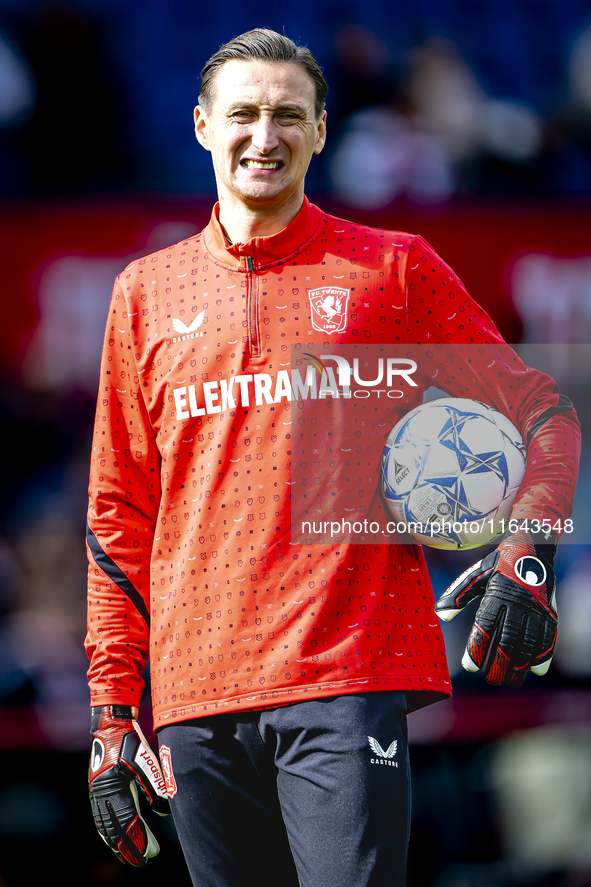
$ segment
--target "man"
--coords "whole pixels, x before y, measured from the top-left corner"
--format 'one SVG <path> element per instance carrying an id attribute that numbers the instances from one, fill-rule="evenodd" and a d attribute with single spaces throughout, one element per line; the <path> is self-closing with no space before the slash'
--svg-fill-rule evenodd
<path id="1" fill-rule="evenodd" d="M 519 685 L 529 668 L 543 674 L 552 655 L 556 628 L 552 563 L 559 525 L 571 511 L 579 431 L 571 406 L 547 377 L 523 366 L 512 352 L 489 382 L 490 347 L 504 348 L 491 319 L 470 299 L 458 278 L 420 237 L 372 229 L 327 216 L 304 197 L 304 178 L 311 156 L 322 151 L 326 136 L 326 85 L 312 53 L 270 30 L 254 30 L 231 41 L 206 63 L 195 121 L 196 140 L 212 155 L 219 200 L 203 233 L 131 264 L 116 281 L 106 332 L 91 466 L 89 524 L 89 671 L 95 744 L 91 764 L 91 800 L 99 833 L 121 858 L 139 866 L 158 850 L 138 811 L 136 785 L 163 812 L 166 793 L 193 881 L 200 885 L 282 884 L 321 887 L 404 884 L 409 823 L 409 787 L 406 713 L 450 695 L 451 687 L 421 547 L 387 542 L 294 545 L 290 523 L 296 495 L 291 467 L 306 431 L 332 439 L 342 401 L 334 391 L 329 415 L 310 397 L 315 346 L 378 346 L 388 355 L 422 341 L 466 344 L 479 350 L 442 384 L 452 394 L 476 397 L 509 413 L 529 444 L 529 469 L 513 510 L 521 528 L 450 589 L 440 606 L 447 619 L 478 594 L 485 594 L 468 646 L 468 668 L 486 667 L 490 682 Z M 157 765 L 134 728 L 149 654 L 154 720 L 167 792 Z M 374 476 L 385 437 L 398 416 L 416 404 L 436 371 L 427 358 L 400 404 L 389 402 L 388 424 L 373 432 Z M 544 579 L 535 589 L 518 579 L 512 565 L 525 556 L 543 565 Z M 291 350 L 311 363 L 301 392 Z M 383 508 L 374 484 L 368 515 Z M 544 534 L 534 523 L 550 517 L 554 529 Z M 562 453 L 559 469 L 550 461 L 553 446 Z M 553 501 L 539 491 L 552 481 Z"/>

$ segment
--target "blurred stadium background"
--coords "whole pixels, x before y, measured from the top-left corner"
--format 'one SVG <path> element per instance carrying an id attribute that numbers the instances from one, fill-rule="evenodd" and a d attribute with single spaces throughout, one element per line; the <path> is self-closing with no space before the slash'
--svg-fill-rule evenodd
<path id="1" fill-rule="evenodd" d="M 445 626 L 456 697 L 411 717 L 414 811 L 409 887 L 591 886 L 591 473 L 589 458 L 591 352 L 591 0 L 419 0 L 381 4 L 349 0 L 310 0 L 253 14 L 251 4 L 227 0 L 222 8 L 192 0 L 0 0 L 0 225 L 2 300 L 0 343 L 0 887 L 26 887 L 50 876 L 63 885 L 156 884 L 172 876 L 179 885 L 189 884 L 170 821 L 155 823 L 165 851 L 143 872 L 128 870 L 112 859 L 94 831 L 86 798 L 85 773 L 89 741 L 84 635 L 85 601 L 84 529 L 88 455 L 100 350 L 112 280 L 130 259 L 197 231 L 209 217 L 215 187 L 208 157 L 193 141 L 192 120 L 201 63 L 228 38 L 257 25 L 273 27 L 310 46 L 324 66 L 329 85 L 329 148 L 312 163 L 307 190 L 326 209 L 353 219 L 421 233 L 445 257 L 512 343 L 520 343 L 533 364 L 552 372 L 578 407 L 586 439 L 573 537 L 560 548 L 557 570 L 561 632 L 553 667 L 544 679 L 528 679 L 522 691 L 494 690 L 458 668 L 471 615 Z M 428 554 L 437 593 L 476 558 L 468 554 Z M 149 730 L 148 702 L 142 715 Z"/>

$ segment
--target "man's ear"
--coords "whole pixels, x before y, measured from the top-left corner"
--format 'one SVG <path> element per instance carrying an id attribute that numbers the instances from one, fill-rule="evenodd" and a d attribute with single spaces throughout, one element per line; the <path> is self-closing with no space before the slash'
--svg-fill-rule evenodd
<path id="1" fill-rule="evenodd" d="M 317 138 L 316 143 L 314 149 L 314 153 L 319 154 L 322 150 L 325 144 L 326 138 L 326 118 L 327 116 L 326 111 L 323 111 L 322 115 L 317 125 Z"/>
<path id="2" fill-rule="evenodd" d="M 199 105 L 194 108 L 194 115 L 195 135 L 197 140 L 201 146 L 210 151 L 208 128 L 208 118 L 203 108 Z"/>

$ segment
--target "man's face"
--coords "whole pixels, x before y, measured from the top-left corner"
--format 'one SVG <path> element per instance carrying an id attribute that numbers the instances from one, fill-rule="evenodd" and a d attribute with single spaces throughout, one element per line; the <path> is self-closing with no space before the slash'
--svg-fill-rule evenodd
<path id="1" fill-rule="evenodd" d="M 303 199 L 304 179 L 312 154 L 321 152 L 325 139 L 325 112 L 318 121 L 315 115 L 315 84 L 302 66 L 293 63 L 230 60 L 218 71 L 214 85 L 215 93 L 209 115 L 201 108 L 195 108 L 195 127 L 197 139 L 211 153 L 221 203 L 273 208 L 281 206 L 293 199 Z"/>

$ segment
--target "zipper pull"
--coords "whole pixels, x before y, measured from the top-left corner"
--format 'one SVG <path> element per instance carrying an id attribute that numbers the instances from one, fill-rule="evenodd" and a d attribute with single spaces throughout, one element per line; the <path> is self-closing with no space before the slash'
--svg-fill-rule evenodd
<path id="1" fill-rule="evenodd" d="M 254 267 L 253 262 L 253 260 L 251 256 L 246 256 L 247 262 L 247 267 L 249 271 L 253 271 Z"/>

